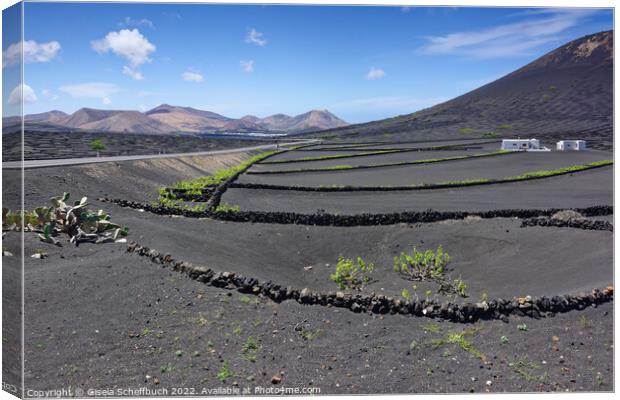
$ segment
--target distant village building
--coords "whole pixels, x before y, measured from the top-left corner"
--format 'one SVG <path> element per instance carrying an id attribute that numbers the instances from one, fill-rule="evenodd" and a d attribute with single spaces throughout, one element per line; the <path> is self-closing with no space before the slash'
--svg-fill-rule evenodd
<path id="1" fill-rule="evenodd" d="M 503 139 L 501 147 L 502 150 L 526 151 L 537 150 L 541 150 L 539 140 L 535 139 Z"/>
<path id="2" fill-rule="evenodd" d="M 579 151 L 586 150 L 586 141 L 582 140 L 563 140 L 557 142 L 556 149 L 560 151 L 564 151 L 573 150 Z"/>

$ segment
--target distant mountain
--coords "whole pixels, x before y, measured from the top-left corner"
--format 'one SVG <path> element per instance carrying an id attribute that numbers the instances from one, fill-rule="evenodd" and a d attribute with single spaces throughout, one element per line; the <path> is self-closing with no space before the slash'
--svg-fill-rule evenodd
<path id="1" fill-rule="evenodd" d="M 223 128 L 231 119 L 215 113 L 196 109 L 189 107 L 172 106 L 165 103 L 146 112 L 145 115 L 166 125 L 174 127 L 177 131 L 197 133 L 217 129 Z"/>
<path id="2" fill-rule="evenodd" d="M 32 121 L 54 123 L 61 123 L 70 115 L 66 113 L 58 110 L 52 110 L 52 111 L 36 114 L 31 114 L 26 116 L 25 121 Z"/>
<path id="3" fill-rule="evenodd" d="M 89 131 L 112 132 L 150 133 L 161 134 L 174 132 L 175 128 L 150 118 L 142 113 L 137 111 L 109 110 L 103 110 L 87 108 L 83 108 L 66 117 L 63 121 L 59 121 L 58 124 L 67 127 L 76 129 Z"/>
<path id="4" fill-rule="evenodd" d="M 550 139 L 580 137 L 586 138 L 611 146 L 613 139 L 613 30 L 586 36 L 570 42 L 548 53 L 519 69 L 495 81 L 448 101 L 414 113 L 333 130 L 327 134 L 355 137 L 391 134 L 402 138 L 421 137 L 454 137 L 479 136 L 491 133 L 502 136 L 546 137 Z"/>
<path id="5" fill-rule="evenodd" d="M 243 117 L 239 120 L 251 122 L 254 123 L 258 123 L 260 120 L 260 118 L 253 115 L 247 115 Z"/>
<path id="6" fill-rule="evenodd" d="M 284 131 L 285 130 L 292 125 L 293 117 L 283 114 L 276 114 L 264 118 L 257 122 L 263 126 L 267 129 Z"/>
<path id="7" fill-rule="evenodd" d="M 344 121 L 325 110 L 319 111 L 315 110 L 293 117 L 282 114 L 277 114 L 263 119 L 253 116 L 246 116 L 240 119 L 229 118 L 213 112 L 193 108 L 163 104 L 145 112 L 117 110 L 106 110 L 87 108 L 82 108 L 70 115 L 60 111 L 53 111 L 25 116 L 26 128 L 34 130 L 51 130 L 55 131 L 64 129 L 107 132 L 148 133 L 164 134 L 177 133 L 195 134 L 200 133 L 239 132 L 266 132 L 293 133 L 330 128 L 334 128 L 346 125 Z M 3 127 L 6 132 L 19 131 L 21 124 L 21 119 L 17 117 L 3 118 Z"/>
<path id="8" fill-rule="evenodd" d="M 301 131 L 322 130 L 331 128 L 347 126 L 348 123 L 326 110 L 312 110 L 312 111 L 299 115 L 293 118 L 291 127 L 289 130 L 298 132 Z"/>
<path id="9" fill-rule="evenodd" d="M 78 128 L 84 125 L 103 120 L 122 112 L 123 111 L 117 110 L 105 110 L 86 108 L 82 108 L 70 115 L 69 115 L 63 120 L 61 124 L 68 127 L 73 128 Z M 29 118 L 26 116 L 26 120 Z"/>
<path id="10" fill-rule="evenodd" d="M 254 116 L 246 116 L 241 119 L 258 125 L 265 129 L 270 130 L 290 132 L 294 132 L 315 131 L 346 126 L 349 124 L 326 110 L 313 110 L 306 113 L 293 117 L 283 114 L 275 114 L 262 119 Z"/>
<path id="11" fill-rule="evenodd" d="M 25 122 L 32 123 L 36 122 L 53 124 L 62 123 L 69 115 L 61 111 L 55 110 L 50 111 L 42 113 L 34 114 L 30 114 L 25 116 Z M 18 116 L 11 117 L 7 117 L 3 119 L 3 125 L 9 124 L 8 125 L 21 124 L 21 118 Z"/>

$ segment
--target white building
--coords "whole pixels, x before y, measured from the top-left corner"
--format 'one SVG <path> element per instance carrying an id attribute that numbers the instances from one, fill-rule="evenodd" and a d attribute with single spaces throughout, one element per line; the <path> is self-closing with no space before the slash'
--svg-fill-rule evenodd
<path id="1" fill-rule="evenodd" d="M 586 150 L 586 141 L 582 140 L 563 140 L 557 142 L 556 149 L 560 151 L 576 150 L 579 151 Z"/>
<path id="2" fill-rule="evenodd" d="M 537 150 L 541 150 L 539 140 L 535 139 L 503 139 L 501 147 L 502 150 L 526 151 Z"/>

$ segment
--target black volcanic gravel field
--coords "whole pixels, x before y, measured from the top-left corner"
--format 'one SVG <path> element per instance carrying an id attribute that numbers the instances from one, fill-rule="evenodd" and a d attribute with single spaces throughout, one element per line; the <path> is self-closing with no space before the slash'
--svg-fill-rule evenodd
<path id="1" fill-rule="evenodd" d="M 352 166 L 386 164 L 417 161 L 424 160 L 435 159 L 493 153 L 499 151 L 496 145 L 494 149 L 485 149 L 429 151 L 404 152 L 385 154 L 379 157 L 375 155 L 338 159 L 330 159 L 291 163 L 255 164 L 248 170 L 252 172 L 269 171 L 283 171 L 290 170 L 323 168 L 344 165 Z M 297 152 L 301 158 L 306 153 Z M 510 156 L 519 155 L 517 153 L 505 156 Z M 274 161 L 277 158 L 273 157 Z"/>
<path id="2" fill-rule="evenodd" d="M 486 150 L 488 149 L 499 150 L 500 145 L 497 141 L 479 140 L 463 141 L 422 142 L 413 144 L 399 144 L 391 145 L 383 144 L 374 146 L 354 147 L 343 150 L 337 148 L 331 148 L 323 149 L 310 146 L 301 150 L 294 150 L 283 153 L 270 158 L 269 162 L 275 161 L 301 159 L 302 158 L 347 155 L 357 155 L 365 153 L 376 153 L 381 151 L 412 150 L 415 154 L 415 150 L 425 151 L 431 148 L 445 146 L 450 146 L 440 150 L 445 153 L 447 157 L 457 151 L 464 151 L 468 148 L 474 150 Z M 380 158 L 384 155 L 376 155 Z M 348 157 L 354 159 L 358 157 Z"/>
<path id="3" fill-rule="evenodd" d="M 238 205 L 244 210 L 279 211 L 283 210 L 302 213 L 312 213 L 318 210 L 345 215 L 363 213 L 384 213 L 406 211 L 423 211 L 429 209 L 441 211 L 477 211 L 501 209 L 530 208 L 534 209 L 557 208 L 581 208 L 594 205 L 613 204 L 613 167 L 602 168 L 538 180 L 450 189 L 399 191 L 322 192 L 306 192 L 291 190 L 272 190 L 232 188 L 227 190 L 222 198 L 225 203 Z M 471 161 L 464 161 L 462 165 Z"/>
<path id="4" fill-rule="evenodd" d="M 321 172 L 305 172 L 292 174 L 244 175 L 238 179 L 238 183 L 255 183 L 271 185 L 300 186 L 314 187 L 335 185 L 346 186 L 404 186 L 466 180 L 471 179 L 499 179 L 510 176 L 515 176 L 534 171 L 549 170 L 576 165 L 585 164 L 610 158 L 609 153 L 598 151 L 587 151 L 585 152 L 530 152 L 522 153 L 516 156 L 501 156 L 487 157 L 465 160 L 458 160 L 426 164 L 384 167 L 380 168 Z"/>
<path id="5" fill-rule="evenodd" d="M 145 386 L 152 390 L 159 388 L 188 387 L 198 392 L 219 387 L 273 387 L 272 376 L 282 377 L 281 385 L 320 389 L 321 394 L 354 393 L 444 393 L 542 391 L 613 391 L 613 370 L 612 303 L 537 320 L 525 317 L 511 317 L 508 322 L 483 321 L 472 324 L 460 324 L 396 315 L 366 315 L 335 308 L 301 305 L 290 300 L 281 303 L 211 287 L 133 256 L 125 255 L 122 246 L 112 244 L 99 248 L 90 247 L 51 249 L 49 259 L 30 262 L 26 298 L 26 383 L 29 388 L 43 390 L 63 385 L 101 389 Z M 434 348 L 431 344 L 447 335 L 463 332 L 478 357 L 449 342 Z M 257 350 L 249 355 L 242 350 L 249 339 L 257 343 Z M 222 382 L 216 376 L 227 366 L 231 376 Z M 40 244 L 29 242 L 26 248 L 30 251 Z"/>
<path id="6" fill-rule="evenodd" d="M 320 305 L 303 305 L 291 299 L 278 303 L 261 296 L 212 287 L 126 251 L 126 243 L 54 247 L 42 243 L 26 233 L 25 295 L 26 299 L 26 386 L 43 390 L 63 385 L 85 388 L 132 387 L 166 388 L 186 386 L 199 390 L 218 387 L 274 387 L 272 380 L 286 386 L 319 387 L 322 393 L 400 393 L 613 390 L 613 302 L 578 310 L 536 318 L 513 315 L 500 319 L 460 324 L 425 317 L 351 312 L 347 309 Z M 563 227 L 521 227 L 520 219 L 504 218 L 452 220 L 435 223 L 345 227 L 226 222 L 212 219 L 158 215 L 95 200 L 100 196 L 149 202 L 156 197 L 157 185 L 169 185 L 185 173 L 200 176 L 207 168 L 188 169 L 188 163 L 172 161 L 161 163 L 122 163 L 27 170 L 27 208 L 43 204 L 55 192 L 70 191 L 74 197 L 88 195 L 93 207 L 110 211 L 113 221 L 130 227 L 128 240 L 171 254 L 173 258 L 294 288 L 328 292 L 340 290 L 329 278 L 339 257 L 360 257 L 377 265 L 371 282 L 358 293 L 400 297 L 404 288 L 414 296 L 458 303 L 477 302 L 486 296 L 504 298 L 577 294 L 613 284 L 613 232 Z M 612 167 L 535 181 L 455 189 L 397 192 L 319 193 L 273 190 L 227 189 L 221 201 L 250 210 L 297 211 L 312 213 L 318 209 L 341 214 L 431 209 L 442 210 L 585 207 L 612 204 Z M 423 250 L 441 245 L 452 257 L 448 273 L 465 281 L 469 298 L 440 294 L 434 282 L 417 282 L 417 288 L 392 270 L 392 257 L 415 246 Z M 587 161 L 596 153 L 548 154 L 547 166 L 564 156 Z M 445 339 L 461 333 L 469 345 L 464 348 Z M 2 244 L 9 249 L 17 246 L 17 234 L 9 233 Z M 485 159 L 444 163 L 474 168 Z M 41 261 L 28 256 L 41 248 L 49 255 Z M 3 183 L 5 192 L 14 183 L 9 176 Z M 532 154 L 504 156 L 514 161 Z M 231 375 L 221 381 L 218 377 L 227 368 Z M 9 205 L 17 200 L 7 196 Z"/>

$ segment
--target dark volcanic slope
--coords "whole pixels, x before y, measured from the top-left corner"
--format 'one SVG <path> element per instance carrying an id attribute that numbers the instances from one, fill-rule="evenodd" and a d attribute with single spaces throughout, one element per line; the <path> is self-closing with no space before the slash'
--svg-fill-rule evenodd
<path id="1" fill-rule="evenodd" d="M 492 131 L 504 136 L 523 135 L 546 138 L 573 137 L 585 138 L 598 146 L 610 148 L 613 142 L 613 31 L 606 31 L 584 37 L 573 41 L 543 56 L 509 75 L 449 101 L 415 113 L 365 124 L 355 125 L 328 132 L 340 136 L 367 136 L 382 135 L 387 132 L 400 133 L 407 137 L 435 137 L 463 133 L 462 128 L 467 128 L 466 135 Z"/>

